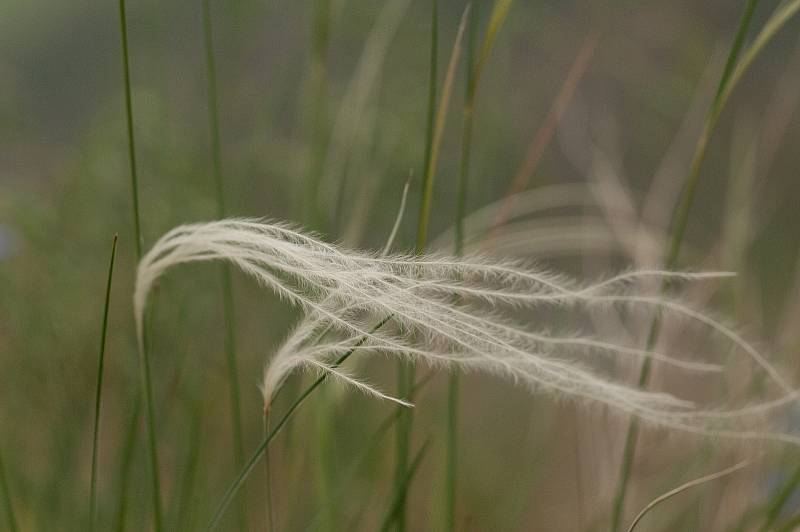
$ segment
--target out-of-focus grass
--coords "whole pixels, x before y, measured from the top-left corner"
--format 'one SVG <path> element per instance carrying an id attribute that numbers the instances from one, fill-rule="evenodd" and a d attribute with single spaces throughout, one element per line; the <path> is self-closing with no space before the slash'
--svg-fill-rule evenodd
<path id="1" fill-rule="evenodd" d="M 94 0 L 69 3 L 7 1 L 0 19 L 0 370 L 0 448 L 19 529 L 80 529 L 85 522 L 91 464 L 92 405 L 97 365 L 97 281 L 106 275 L 107 256 L 100 251 L 109 234 L 120 231 L 121 242 L 109 317 L 108 354 L 99 437 L 97 528 L 138 530 L 151 525 L 152 509 L 142 408 L 135 400 L 137 371 L 128 298 L 135 258 L 119 49 L 116 6 Z M 618 137 L 620 170 L 634 200 L 645 198 L 654 171 L 675 134 L 714 52 L 732 37 L 743 3 L 645 3 L 515 2 L 482 77 L 464 213 L 503 197 L 533 135 L 545 117 L 587 33 L 600 34 L 595 55 L 536 170 L 537 185 L 589 180 L 569 149 L 576 128 L 597 142 L 610 132 Z M 327 149 L 327 136 L 380 7 L 368 1 L 259 3 L 246 0 L 230 10 L 213 10 L 220 110 L 227 213 L 301 220 L 339 240 L 339 228 L 326 226 L 311 199 Z M 620 448 L 619 425 L 465 374 L 462 391 L 456 523 L 476 529 L 573 529 L 606 526 L 611 501 L 597 487 L 614 485 Z M 223 337 L 207 325 L 222 318 L 216 269 L 199 266 L 162 284 L 171 304 L 155 307 L 151 353 L 165 528 L 204 526 L 234 470 Z M 177 223 L 209 218 L 217 211 L 209 152 L 201 3 L 127 2 L 132 105 L 144 243 Z M 390 231 L 402 181 L 418 163 L 425 138 L 430 52 L 430 5 L 414 1 L 390 45 L 369 111 L 376 117 L 373 133 L 353 146 L 363 158 L 348 184 L 347 203 L 367 202 L 364 182 L 376 187 L 365 213 L 360 245 L 379 248 Z M 797 154 L 790 143 L 800 132 L 792 107 L 779 145 L 755 149 L 756 166 L 767 149 L 776 151 L 770 171 L 754 175 L 752 239 L 741 253 L 742 319 L 754 337 L 779 337 L 797 261 Z M 731 121 L 746 112 L 760 132 L 771 128 L 761 117 L 796 45 L 798 21 L 792 18 L 739 81 L 708 148 L 694 211 L 688 222 L 686 264 L 699 268 L 698 259 L 719 240 L 719 221 L 730 214 L 724 198 L 729 173 Z M 761 527 L 772 498 L 785 488 L 792 492 L 792 450 L 769 452 L 754 473 L 677 497 L 647 518 L 662 529 L 693 503 L 681 522 L 719 531 L 753 505 Z M 241 382 L 242 437 L 245 449 L 255 448 L 261 428 L 260 396 L 256 387 L 264 359 L 297 315 L 276 301 L 265 300 L 247 280 L 233 274 Z M 294 419 L 291 448 L 282 437 L 271 442 L 274 484 L 277 528 L 302 529 L 317 517 L 326 501 L 290 495 L 317 483 L 318 446 L 309 415 L 301 410 Z M 444 382 L 435 377 L 415 412 L 416 434 L 435 434 L 407 498 L 409 529 L 437 524 L 442 485 Z M 370 457 L 346 485 L 349 495 L 340 500 L 342 522 L 377 527 L 391 501 L 392 449 Z M 682 481 L 708 470 L 688 456 L 695 445 L 673 446 L 678 437 L 643 438 L 647 449 L 631 479 L 630 508 L 637 508 L 680 482 L 664 474 L 663 463 L 684 464 Z M 341 402 L 328 427 L 341 455 L 356 457 L 387 414 L 385 407 L 331 387 L 330 395 Z M 445 124 L 429 226 L 433 236 L 453 223 L 458 188 L 462 116 L 451 112 Z M 442 42 L 452 42 L 464 2 L 441 2 L 438 26 Z M 263 523 L 263 485 L 252 481 L 248 495 L 251 523 Z M 602 257 L 551 261 L 572 271 L 601 267 Z M 416 227 L 409 216 L 398 237 L 399 249 L 413 249 Z M 392 381 L 389 365 L 369 361 L 367 370 L 381 383 Z M 790 496 L 774 522 L 782 526 L 796 509 Z M 762 2 L 753 19 L 760 28 L 775 5 Z M 675 164 L 681 177 L 690 163 L 684 149 Z M 789 372 L 797 369 L 789 351 L 778 353 Z M 624 268 L 628 259 L 615 253 L 608 261 Z M 413 187 L 409 203 L 418 206 L 421 187 Z M 308 63 L 323 64 L 316 81 Z M 712 444 L 708 460 L 723 456 Z"/>

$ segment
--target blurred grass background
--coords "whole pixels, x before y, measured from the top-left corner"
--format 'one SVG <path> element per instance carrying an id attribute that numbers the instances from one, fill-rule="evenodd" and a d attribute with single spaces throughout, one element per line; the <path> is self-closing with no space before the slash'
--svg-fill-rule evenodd
<path id="1" fill-rule="evenodd" d="M 98 530 L 147 530 L 150 512 L 143 426 L 134 434 L 129 477 L 123 473 L 138 384 L 130 299 L 135 259 L 127 160 L 117 4 L 95 0 L 4 0 L 0 14 L 0 450 L 20 530 L 82 530 L 87 526 L 94 386 L 110 236 L 120 233 L 120 248 L 112 290 L 99 456 Z M 396 248 L 413 250 L 425 132 L 430 14 L 427 2 L 413 0 L 399 23 L 339 167 L 326 158 L 353 76 L 383 4 L 364 0 L 311 0 L 300 2 L 238 1 L 212 4 L 224 188 L 229 215 L 289 219 L 351 246 L 380 248 L 389 234 L 406 176 L 414 172 L 408 211 Z M 743 7 L 735 1 L 537 1 L 515 3 L 495 46 L 477 96 L 468 212 L 503 198 L 588 35 L 597 35 L 588 66 L 529 185 L 604 182 L 596 159 L 610 166 L 635 210 L 643 208 L 655 182 L 680 184 Z M 734 93 L 711 140 L 681 266 L 737 269 L 736 288 L 717 297 L 718 309 L 735 318 L 797 377 L 800 205 L 800 120 L 795 108 L 800 97 L 800 20 L 794 20 L 771 42 Z M 610 512 L 625 426 L 620 420 L 589 415 L 484 377 L 464 377 L 457 524 L 463 530 L 604 530 Z M 200 529 L 233 475 L 227 380 L 223 350 L 219 280 L 216 268 L 199 266 L 162 284 L 153 309 L 151 351 L 167 529 Z M 216 218 L 200 0 L 128 2 L 132 94 L 145 248 L 174 224 Z M 313 408 L 303 411 L 272 451 L 274 519 L 278 530 L 375 528 L 389 503 L 393 440 L 387 435 L 352 479 L 347 473 L 389 408 L 332 386 L 326 397 L 338 397 L 326 415 Z M 767 499 L 795 467 L 797 452 L 777 449 L 746 475 L 683 495 L 652 514 L 642 530 L 727 530 Z M 237 273 L 233 275 L 246 453 L 256 445 L 261 433 L 261 398 L 257 386 L 265 360 L 297 315 Z M 657 432 L 643 435 L 626 516 L 676 484 L 723 463 L 727 452 L 703 442 Z M 422 391 L 415 412 L 415 442 L 433 433 L 434 443 L 410 494 L 409 529 L 437 529 L 441 522 L 441 449 L 445 378 L 442 374 Z M 430 230 L 433 237 L 454 224 L 464 79 L 458 80 L 441 153 Z M 590 278 L 635 263 L 623 249 L 548 257 L 531 244 L 513 252 Z M 464 1 L 440 1 L 440 77 L 447 63 Z M 248 483 L 248 512 L 252 530 L 264 526 L 263 470 Z M 376 360 L 366 363 L 375 380 L 392 387 L 392 364 Z M 758 29 L 778 3 L 761 2 L 753 26 Z M 625 205 L 608 200 L 600 213 L 607 219 Z M 674 196 L 664 192 L 662 208 L 670 211 Z M 786 518 L 798 509 L 793 499 L 784 510 Z M 661 229 L 658 215 L 641 221 Z M 479 9 L 483 29 L 489 4 Z M 223 526 L 238 528 L 233 514 Z"/>

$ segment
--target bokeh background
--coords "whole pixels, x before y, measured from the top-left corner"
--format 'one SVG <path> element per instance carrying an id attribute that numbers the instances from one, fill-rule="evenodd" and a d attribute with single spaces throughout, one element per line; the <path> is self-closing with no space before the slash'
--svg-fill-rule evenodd
<path id="1" fill-rule="evenodd" d="M 145 530 L 151 525 L 144 429 L 132 421 L 139 387 L 131 302 L 135 259 L 117 2 L 94 0 L 3 0 L 0 10 L 0 451 L 20 527 L 24 530 L 84 530 L 87 522 L 94 389 L 106 271 L 112 235 L 119 232 L 119 252 L 112 290 L 99 456 L 99 530 Z M 499 35 L 478 92 L 468 213 L 504 200 L 533 149 L 542 149 L 522 187 L 530 191 L 485 252 L 529 258 L 590 280 L 630 267 L 660 265 L 670 217 L 743 8 L 743 1 L 516 1 Z M 391 229 L 406 178 L 412 174 L 408 208 L 395 248 L 413 250 L 420 195 L 428 84 L 430 4 L 412 0 L 391 34 L 377 23 L 388 2 L 362 0 L 212 1 L 224 189 L 228 214 L 290 220 L 352 247 L 381 248 Z M 680 263 L 686 269 L 736 269 L 738 279 L 685 294 L 732 318 L 797 383 L 799 369 L 800 113 L 800 20 L 792 20 L 770 43 L 734 92 L 711 140 Z M 472 375 L 463 384 L 457 524 L 462 530 L 606 530 L 627 420 L 528 393 L 491 378 Z M 212 266 L 190 266 L 161 283 L 152 318 L 152 357 L 167 528 L 202 528 L 234 474 L 218 270 Z M 145 248 L 175 224 L 215 218 L 201 0 L 128 0 L 128 16 L 133 110 Z M 372 438 L 391 407 L 332 385 L 302 410 L 271 452 L 276 529 L 375 529 L 390 501 L 393 437 Z M 642 522 L 642 530 L 747 530 L 760 524 L 747 520 L 793 472 L 798 452 L 778 446 L 764 450 L 745 472 L 677 497 Z M 233 276 L 246 451 L 255 448 L 262 430 L 259 378 L 271 352 L 299 315 L 240 274 Z M 644 431 L 625 516 L 673 486 L 736 461 L 740 451 L 665 431 Z M 410 529 L 435 530 L 441 527 L 443 432 L 446 375 L 436 375 L 419 396 L 415 413 L 415 445 L 431 435 L 433 445 L 414 483 L 409 502 Z M 454 219 L 464 87 L 463 67 L 457 78 L 435 185 L 431 233 L 444 248 Z M 440 81 L 451 50 L 464 1 L 440 2 Z M 265 519 L 264 471 L 260 467 L 246 485 L 250 530 L 262 529 Z M 372 379 L 391 390 L 394 382 L 392 362 L 360 361 Z M 619 329 L 643 345 L 647 322 L 608 320 L 596 326 Z M 663 339 L 692 350 L 692 336 L 668 327 Z M 755 12 L 754 29 L 760 27 L 778 3 L 764 0 Z M 473 5 L 485 29 L 490 2 Z M 788 518 L 798 507 L 793 498 L 783 511 Z M 222 527 L 238 529 L 233 511 Z M 636 366 L 615 368 L 636 378 Z"/>

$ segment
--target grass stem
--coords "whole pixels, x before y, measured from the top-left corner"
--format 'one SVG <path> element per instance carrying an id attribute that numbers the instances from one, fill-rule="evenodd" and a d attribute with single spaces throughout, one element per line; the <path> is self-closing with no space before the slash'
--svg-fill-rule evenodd
<path id="1" fill-rule="evenodd" d="M 232 435 L 234 466 L 238 470 L 244 461 L 243 436 L 237 351 L 235 333 L 236 327 L 231 272 L 228 264 L 223 264 L 220 268 L 223 306 L 222 310 L 225 327 L 224 348 L 229 384 L 229 398 Z M 202 0 L 204 45 L 207 75 L 207 104 L 211 146 L 211 151 L 217 215 L 220 219 L 225 217 L 226 211 L 222 165 L 218 102 L 217 77 L 214 53 L 213 28 L 210 5 L 210 0 Z M 239 530 L 247 530 L 247 520 L 246 497 L 243 497 L 239 512 Z"/>
<path id="2" fill-rule="evenodd" d="M 479 3 L 476 3 L 469 21 L 465 61 L 466 65 L 466 86 L 465 99 L 462 112 L 463 124 L 456 208 L 454 251 L 457 256 L 463 255 L 464 239 L 464 220 L 466 216 L 466 203 L 470 169 L 476 87 L 475 70 L 475 42 L 479 18 L 478 7 Z M 460 376 L 456 368 L 449 374 L 447 397 L 445 480 L 445 506 L 444 511 L 445 531 L 455 531 L 455 513 L 457 494 L 458 434 L 459 397 L 460 393 Z"/>
<path id="3" fill-rule="evenodd" d="M 425 455 L 430 443 L 429 437 L 417 452 L 403 477 L 401 489 L 396 491 L 393 501 L 380 529 L 381 532 L 385 532 L 390 530 L 392 523 L 400 518 L 398 514 L 404 506 L 410 484 L 419 468 L 421 462 Z"/>
<path id="4" fill-rule="evenodd" d="M 429 68 L 428 102 L 426 120 L 426 129 L 423 162 L 422 196 L 419 217 L 416 250 L 419 254 L 425 249 L 433 188 L 433 176 L 429 170 L 431 161 L 435 119 L 438 70 L 438 0 L 431 0 L 431 16 Z M 409 409 L 399 411 L 396 435 L 396 465 L 394 475 L 394 491 L 397 497 L 402 488 L 408 465 L 408 458 L 413 421 L 413 412 Z M 397 361 L 397 380 L 398 396 L 403 397 L 408 396 L 415 377 L 414 367 L 402 360 Z M 399 498 L 401 504 L 396 514 L 398 532 L 405 531 L 406 519 L 405 496 Z"/>
<path id="5" fill-rule="evenodd" d="M 99 434 L 99 425 L 101 405 L 106 341 L 111 288 L 118 240 L 118 235 L 114 234 L 112 241 L 111 254 L 109 265 L 106 287 L 101 332 L 95 392 L 94 414 L 90 482 L 89 527 L 90 532 L 94 530 L 96 511 L 97 483 L 97 465 Z"/>
<path id="6" fill-rule="evenodd" d="M 709 139 L 725 102 L 723 95 L 727 93 L 727 86 L 744 43 L 758 0 L 748 0 L 729 54 L 712 104 L 708 112 L 703 130 L 696 146 L 682 195 L 674 212 L 671 235 L 665 259 L 665 269 L 670 270 L 676 266 L 688 221 L 690 211 L 693 204 L 702 164 Z M 638 438 L 639 426 L 637 419 L 632 419 L 627 431 L 621 466 L 619 479 L 612 507 L 611 531 L 616 532 L 620 527 L 624 512 L 624 504 L 635 455 Z M 652 321 L 646 344 L 646 351 L 654 350 L 660 332 L 662 320 L 658 313 Z M 643 363 L 639 374 L 638 387 L 643 389 L 647 386 L 652 369 L 651 358 L 647 358 Z"/>
<path id="7" fill-rule="evenodd" d="M 133 123 L 130 67 L 125 0 L 119 0 L 120 30 L 124 81 L 127 134 L 133 208 L 136 249 L 138 259 L 142 256 L 143 239 L 141 229 L 137 171 L 135 151 L 135 139 Z M 145 339 L 139 351 L 140 355 L 140 376 L 141 392 L 144 396 L 148 446 L 152 487 L 151 493 L 154 513 L 153 522 L 155 532 L 160 532 L 163 528 L 163 521 L 160 498 L 160 478 L 157 454 L 152 385 L 148 347 Z"/>
<path id="8" fill-rule="evenodd" d="M 328 373 L 323 373 L 306 388 L 290 406 L 273 428 L 268 432 L 223 496 L 214 513 L 207 530 L 212 530 L 218 525 L 226 510 L 261 457 L 265 452 L 269 444 L 287 423 L 297 409 L 328 377 Z M 331 366 L 334 370 L 343 363 L 368 339 L 365 335 L 354 346 L 335 361 Z M 391 319 L 390 315 L 378 323 L 371 332 L 376 331 Z"/>

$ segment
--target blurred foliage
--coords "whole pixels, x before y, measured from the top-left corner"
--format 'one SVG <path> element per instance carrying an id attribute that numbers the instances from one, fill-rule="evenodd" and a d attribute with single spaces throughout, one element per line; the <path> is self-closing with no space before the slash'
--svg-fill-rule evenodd
<path id="1" fill-rule="evenodd" d="M 135 268 L 116 3 L 96 0 L 2 0 L 0 22 L 0 445 L 21 530 L 80 530 L 86 527 L 93 393 L 108 248 L 113 232 L 120 233 L 120 251 L 112 294 L 100 455 L 99 529 L 110 529 L 118 506 L 120 461 L 137 387 L 130 295 Z M 478 94 L 468 212 L 503 197 L 586 35 L 595 30 L 600 38 L 589 69 L 530 185 L 593 180 L 586 170 L 589 153 L 575 152 L 574 146 L 595 146 L 609 156 L 634 201 L 644 201 L 655 173 L 686 119 L 693 142 L 691 112 L 707 95 L 739 16 L 739 2 L 706 1 L 517 1 L 498 40 Z M 315 146 L 312 74 L 313 2 L 213 1 L 223 162 L 229 213 L 239 216 L 263 216 L 312 225 L 328 237 L 354 246 L 379 247 L 388 235 L 407 174 L 416 176 L 398 247 L 413 247 L 424 137 L 429 11 L 425 1 L 413 1 L 387 52 L 379 82 L 366 107 L 374 126 L 355 137 L 341 212 L 336 212 L 329 192 L 341 176 L 328 176 L 315 198 L 306 194 Z M 739 167 L 734 132 L 744 123 L 756 143 L 754 184 L 745 206 L 751 222 L 739 265 L 713 264 L 741 271 L 739 305 L 722 297 L 723 304 L 776 352 L 798 376 L 796 318 L 800 185 L 800 121 L 791 95 L 800 92 L 800 21 L 794 20 L 774 41 L 737 90 L 712 140 L 689 230 L 690 250 L 680 263 L 692 269 L 719 240 L 730 209 L 724 198 Z M 587 415 L 484 378 L 465 378 L 463 468 L 458 506 L 460 527 L 471 530 L 602 530 L 618 457 L 618 423 L 585 422 Z M 200 0 L 129 0 L 129 18 L 134 112 L 145 246 L 177 223 L 213 218 L 215 212 L 207 120 Z M 199 465 L 191 506 L 192 527 L 201 527 L 233 474 L 221 332 L 208 325 L 220 319 L 218 279 L 213 268 L 197 266 L 161 285 L 152 322 L 154 374 L 167 516 L 173 524 L 189 449 L 197 445 Z M 295 320 L 296 314 L 239 274 L 234 278 L 247 450 L 256 444 L 261 430 L 259 380 L 266 356 Z M 300 529 L 314 521 L 325 501 L 314 500 L 316 446 L 313 418 L 303 412 L 273 452 L 275 501 L 279 530 Z M 381 4 L 365 0 L 331 0 L 323 133 L 329 136 Z M 343 474 L 387 411 L 386 406 L 336 391 L 332 440 Z M 389 439 L 348 485 L 341 523 L 365 511 L 363 526 L 378 524 L 389 495 Z M 440 160 L 431 225 L 432 236 L 452 225 L 455 208 L 461 116 L 451 111 Z M 678 453 L 669 435 L 661 452 L 685 465 L 661 478 L 664 460 L 645 457 L 630 511 L 712 461 Z M 414 527 L 436 528 L 441 449 L 433 448 L 411 497 Z M 718 529 L 720 520 L 688 496 L 653 513 L 654 530 Z M 140 430 L 129 491 L 128 530 L 146 529 L 148 510 L 146 464 Z M 420 398 L 415 436 L 439 435 L 444 385 L 438 377 Z M 445 65 L 464 2 L 442 1 L 440 63 Z M 777 452 L 773 474 L 753 479 L 757 504 L 785 475 Z M 263 478 L 254 478 L 249 493 L 252 522 L 263 518 Z M 392 366 L 379 360 L 367 363 L 376 380 L 390 386 Z M 575 271 L 599 271 L 579 259 L 553 263 Z M 318 226 L 307 219 L 309 201 L 328 214 Z M 756 15 L 758 26 L 778 2 L 763 2 Z M 191 415 L 200 415 L 199 438 L 191 439 Z M 682 179 L 688 162 L 679 155 L 674 179 Z M 719 504 L 721 489 L 696 492 Z M 627 260 L 615 255 L 610 263 L 625 268 Z M 455 92 L 454 110 L 460 103 L 462 82 Z"/>

